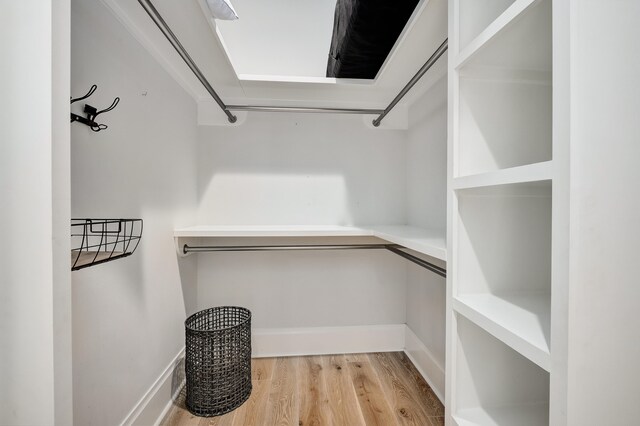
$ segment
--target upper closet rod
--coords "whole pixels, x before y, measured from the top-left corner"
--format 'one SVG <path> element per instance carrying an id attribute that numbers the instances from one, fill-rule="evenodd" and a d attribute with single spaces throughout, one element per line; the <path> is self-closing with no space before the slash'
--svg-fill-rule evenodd
<path id="1" fill-rule="evenodd" d="M 373 109 L 358 109 L 340 108 L 318 107 L 298 107 L 280 106 L 276 107 L 268 106 L 252 106 L 232 105 L 228 105 L 227 108 L 234 111 L 244 111 L 267 112 L 285 112 L 308 113 L 331 113 L 354 114 L 377 115 L 383 113 L 385 110 Z"/>
<path id="2" fill-rule="evenodd" d="M 230 123 L 236 123 L 237 117 L 233 115 L 205 77 L 167 24 L 154 6 L 149 0 L 137 0 L 144 9 L 188 66 L 227 116 Z"/>
<path id="3" fill-rule="evenodd" d="M 448 49 L 448 38 L 444 41 L 416 74 L 394 99 L 389 105 L 373 123 L 374 127 L 379 127 L 382 121 L 386 116 L 415 85 L 435 63 Z"/>
<path id="4" fill-rule="evenodd" d="M 227 116 L 230 123 L 235 123 L 238 119 L 229 111 L 233 110 L 240 111 L 283 112 L 330 113 L 363 114 L 380 115 L 373 122 L 374 127 L 379 127 L 382 121 L 420 79 L 446 51 L 448 47 L 448 39 L 446 39 L 402 90 L 384 110 L 372 109 L 321 108 L 311 107 L 284 107 L 246 106 L 236 105 L 228 106 L 224 103 L 164 20 L 150 0 L 137 0 L 174 48 Z"/>

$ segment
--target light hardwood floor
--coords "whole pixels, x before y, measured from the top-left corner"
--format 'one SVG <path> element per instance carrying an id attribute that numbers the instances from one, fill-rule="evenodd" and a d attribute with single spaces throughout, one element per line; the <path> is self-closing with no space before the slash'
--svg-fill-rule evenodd
<path id="1" fill-rule="evenodd" d="M 444 407 L 404 353 L 386 353 L 254 359 L 252 363 L 253 391 L 248 401 L 231 413 L 214 418 L 200 418 L 189 413 L 184 406 L 184 390 L 161 424 L 168 426 L 186 425 L 191 426 L 233 426 L 237 425 L 258 426 L 308 426 L 317 425 L 354 426 L 363 425 L 396 426 L 405 425 L 428 426 L 444 425 Z"/>

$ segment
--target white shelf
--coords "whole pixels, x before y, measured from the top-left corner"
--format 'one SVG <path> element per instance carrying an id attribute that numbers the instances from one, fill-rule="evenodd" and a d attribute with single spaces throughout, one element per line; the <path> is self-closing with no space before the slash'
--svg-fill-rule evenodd
<path id="1" fill-rule="evenodd" d="M 464 49 L 456 59 L 457 80 L 452 97 L 457 101 L 456 135 L 453 139 L 457 176 L 468 176 L 545 162 L 552 160 L 552 106 L 553 102 L 552 43 L 552 0 L 517 0 Z"/>
<path id="2" fill-rule="evenodd" d="M 524 426 L 544 426 L 548 425 L 549 417 L 549 405 L 541 402 L 540 404 L 520 405 L 500 407 L 478 408 L 467 409 L 459 411 L 453 418 L 459 426 L 470 426 L 474 425 L 493 426 L 509 426 L 513 425 Z"/>
<path id="3" fill-rule="evenodd" d="M 373 226 L 359 227 L 324 225 L 276 226 L 239 226 L 231 225 L 227 226 L 205 225 L 178 229 L 174 231 L 174 237 L 178 238 L 257 237 L 375 237 L 441 260 L 446 261 L 446 244 L 444 232 L 438 232 L 410 226 Z"/>
<path id="4" fill-rule="evenodd" d="M 492 294 L 469 294 L 456 297 L 453 304 L 455 310 L 477 325 L 503 342 L 519 353 L 545 370 L 550 371 L 550 356 L 549 345 L 550 323 L 550 296 L 546 294 L 534 294 L 513 294 L 496 296 Z"/>
<path id="5" fill-rule="evenodd" d="M 458 424 L 467 425 L 471 424 L 507 426 L 529 424 L 547 424 L 548 420 L 545 415 L 549 410 L 541 408 L 549 401 L 550 374 L 458 312 L 454 319 L 453 326 L 457 332 L 455 353 L 456 373 L 450 384 L 453 388 L 452 393 L 455 399 L 454 408 L 451 414 L 457 418 Z M 529 423 L 529 419 L 534 419 L 533 423 Z M 533 407 L 538 409 L 528 410 Z"/>
<path id="6" fill-rule="evenodd" d="M 174 237 L 190 237 L 194 238 L 209 237 L 324 237 L 357 236 L 374 236 L 370 230 L 355 227 L 326 225 L 302 225 L 298 226 L 294 225 L 262 226 L 210 225 L 205 225 L 178 229 L 174 231 Z"/>
<path id="7" fill-rule="evenodd" d="M 543 0 L 517 0 L 509 7 L 483 31 L 464 48 L 457 57 L 455 69 L 459 69 L 473 58 L 496 38 L 500 34 L 532 7 Z M 526 54 L 530 52 L 522 52 Z"/>
<path id="8" fill-rule="evenodd" d="M 547 161 L 538 163 L 483 173 L 455 178 L 453 180 L 453 189 L 458 190 L 519 183 L 536 182 L 547 180 L 551 180 L 553 175 L 553 161 Z"/>
<path id="9" fill-rule="evenodd" d="M 376 237 L 438 259 L 446 261 L 447 251 L 445 233 L 416 227 L 406 226 L 372 226 L 371 229 Z"/>
<path id="10" fill-rule="evenodd" d="M 457 14 L 458 20 L 458 52 L 465 49 L 470 43 L 513 4 L 515 0 L 458 0 Z"/>

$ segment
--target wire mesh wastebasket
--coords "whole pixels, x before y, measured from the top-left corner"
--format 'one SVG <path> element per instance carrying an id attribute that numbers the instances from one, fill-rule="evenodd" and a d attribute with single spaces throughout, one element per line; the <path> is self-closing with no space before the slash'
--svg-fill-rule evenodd
<path id="1" fill-rule="evenodd" d="M 195 313 L 185 321 L 186 339 L 185 373 L 186 377 L 186 405 L 189 411 L 197 416 L 208 417 L 221 415 L 234 410 L 248 399 L 252 391 L 251 372 L 251 312 L 245 308 L 226 306 L 211 308 Z"/>

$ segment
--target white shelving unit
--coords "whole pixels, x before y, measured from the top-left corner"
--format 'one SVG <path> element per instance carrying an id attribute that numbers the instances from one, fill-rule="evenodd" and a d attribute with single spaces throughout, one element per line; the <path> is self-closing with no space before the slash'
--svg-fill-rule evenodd
<path id="1" fill-rule="evenodd" d="M 550 389 L 552 369 L 552 229 L 554 172 L 552 134 L 553 110 L 552 39 L 552 0 L 456 0 L 450 3 L 450 43 L 453 53 L 449 60 L 449 202 L 448 247 L 449 269 L 447 291 L 447 425 L 547 425 L 550 421 Z"/>
<path id="2" fill-rule="evenodd" d="M 473 41 L 477 39 L 479 34 L 483 32 L 493 22 L 508 8 L 514 3 L 514 0 L 495 0 L 491 1 L 463 0 L 458 1 L 459 13 L 458 11 L 460 29 L 458 37 L 460 49 L 464 49 Z"/>
<path id="3" fill-rule="evenodd" d="M 552 156 L 551 131 L 552 107 L 551 50 L 551 0 L 536 1 L 516 2 L 488 27 L 457 57 L 452 55 L 452 64 L 450 72 L 458 77 L 454 84 L 457 95 L 455 111 L 456 127 L 455 178 L 550 161 Z"/>
<path id="4" fill-rule="evenodd" d="M 455 391 L 457 403 L 453 416 L 458 425 L 546 425 L 549 421 L 549 373 L 531 362 L 508 346 L 497 340 L 465 318 L 459 318 L 456 329 L 457 341 Z"/>
<path id="5" fill-rule="evenodd" d="M 362 237 L 377 238 L 391 244 L 396 244 L 442 261 L 446 261 L 446 243 L 445 236 L 440 232 L 409 226 L 396 225 L 386 226 L 374 226 L 360 227 L 327 225 L 269 226 L 204 225 L 178 229 L 174 230 L 174 237 L 179 248 L 187 239 L 200 239 L 223 238 L 227 239 L 246 238 L 309 238 Z"/>
<path id="6" fill-rule="evenodd" d="M 498 296 L 490 294 L 472 294 L 459 296 L 453 301 L 455 311 L 462 315 L 505 343 L 542 368 L 548 371 L 550 370 L 549 335 L 550 301 L 549 295 L 535 294 L 503 294 Z"/>
<path id="7" fill-rule="evenodd" d="M 552 180 L 553 165 L 550 160 L 545 162 L 499 170 L 492 172 L 482 173 L 475 175 L 454 178 L 453 183 L 453 189 L 459 190 L 519 183 L 536 182 L 541 181 Z"/>

